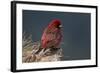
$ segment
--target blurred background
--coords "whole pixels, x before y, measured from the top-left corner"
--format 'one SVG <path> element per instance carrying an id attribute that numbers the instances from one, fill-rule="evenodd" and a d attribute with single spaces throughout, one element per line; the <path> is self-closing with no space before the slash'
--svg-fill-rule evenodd
<path id="1" fill-rule="evenodd" d="M 63 34 L 63 40 L 61 44 L 61 48 L 63 49 L 63 56 L 64 54 L 63 60 L 77 60 L 86 59 L 90 59 L 90 53 L 91 49 L 90 45 L 91 41 L 90 34 L 91 36 L 90 31 L 91 28 L 90 23 L 91 22 L 90 19 L 91 18 L 89 13 L 80 13 L 64 12 L 59 12 L 43 11 L 35 11 L 27 10 L 23 10 L 23 33 L 26 32 L 24 33 L 32 35 L 32 39 L 33 43 L 39 41 L 40 41 L 42 34 L 44 30 L 52 20 L 57 19 L 59 19 L 61 22 L 63 26 L 63 30 L 62 28 Z"/>

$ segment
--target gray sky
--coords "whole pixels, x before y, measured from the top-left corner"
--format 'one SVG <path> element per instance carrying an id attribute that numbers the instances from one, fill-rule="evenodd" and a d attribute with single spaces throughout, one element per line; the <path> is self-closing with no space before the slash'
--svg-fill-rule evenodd
<path id="1" fill-rule="evenodd" d="M 90 47 L 91 49 L 90 44 L 91 40 L 90 39 L 90 18 L 91 18 L 89 13 L 79 13 L 63 12 L 59 12 L 43 11 L 35 11 L 27 10 L 23 10 L 23 31 L 24 31 L 29 34 L 32 34 L 32 37 L 33 41 L 40 41 L 44 28 L 53 20 L 56 19 L 60 19 L 62 24 L 63 24 L 63 39 L 62 43 L 63 43 L 61 47 L 63 48 L 64 58 L 64 60 L 75 60 L 86 59 L 90 59 Z"/>

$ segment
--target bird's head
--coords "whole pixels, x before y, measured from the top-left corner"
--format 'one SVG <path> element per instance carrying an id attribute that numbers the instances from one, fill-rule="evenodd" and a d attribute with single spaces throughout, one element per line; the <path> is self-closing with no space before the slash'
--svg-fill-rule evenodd
<path id="1" fill-rule="evenodd" d="M 62 28 L 62 25 L 60 20 L 56 19 L 52 21 L 51 22 L 49 25 L 49 27 L 60 28 Z"/>

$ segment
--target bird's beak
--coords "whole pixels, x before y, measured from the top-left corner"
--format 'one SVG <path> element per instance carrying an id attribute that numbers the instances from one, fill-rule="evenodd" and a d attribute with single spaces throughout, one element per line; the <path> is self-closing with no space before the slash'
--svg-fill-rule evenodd
<path id="1" fill-rule="evenodd" d="M 62 28 L 64 26 L 61 25 L 58 27 Z"/>

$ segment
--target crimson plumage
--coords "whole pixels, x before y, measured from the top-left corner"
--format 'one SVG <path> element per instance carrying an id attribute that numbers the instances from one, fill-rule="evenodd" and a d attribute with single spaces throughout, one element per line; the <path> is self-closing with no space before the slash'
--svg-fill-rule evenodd
<path id="1" fill-rule="evenodd" d="M 62 25 L 60 20 L 56 19 L 54 20 L 52 20 L 49 24 L 44 30 L 41 40 L 41 47 L 44 48 L 52 48 L 50 47 L 55 48 L 59 48 L 60 46 L 60 44 L 62 40 L 62 34 L 61 30 L 62 32 L 61 27 Z"/>

